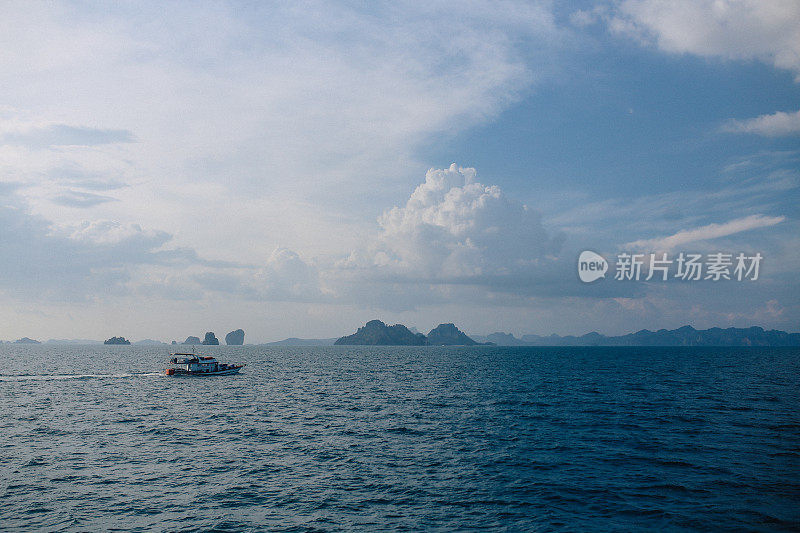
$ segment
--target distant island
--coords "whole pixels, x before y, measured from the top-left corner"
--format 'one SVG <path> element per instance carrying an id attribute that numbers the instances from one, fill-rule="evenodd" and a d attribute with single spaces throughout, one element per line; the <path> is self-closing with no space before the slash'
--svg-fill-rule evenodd
<path id="1" fill-rule="evenodd" d="M 426 344 L 425 336 L 419 333 L 413 333 L 406 326 L 399 324 L 388 326 L 380 320 L 370 320 L 365 326 L 360 328 L 353 334 L 348 336 L 344 336 L 335 341 L 334 345 L 403 345 L 422 346 Z"/>
<path id="2" fill-rule="evenodd" d="M 360 328 L 352 335 L 342 337 L 335 341 L 334 345 L 388 345 L 421 346 L 464 345 L 470 346 L 480 344 L 461 332 L 453 323 L 441 324 L 429 332 L 427 336 L 420 333 L 414 333 L 401 323 L 390 326 L 379 320 L 370 320 L 365 326 Z"/>
<path id="3" fill-rule="evenodd" d="M 500 332 L 476 338 L 502 346 L 699 346 L 800 346 L 800 333 L 789 333 L 778 330 L 767 330 L 757 326 L 746 328 L 714 328 L 699 330 L 687 325 L 673 330 L 662 329 L 655 331 L 645 329 L 634 333 L 620 336 L 607 336 L 594 332 L 579 336 L 563 336 L 553 335 L 547 336 L 527 335 L 517 338 L 510 334 Z"/>
<path id="4" fill-rule="evenodd" d="M 503 346 L 706 346 L 763 346 L 800 346 L 800 333 L 789 333 L 778 330 L 769 330 L 756 326 L 745 328 L 713 328 L 699 330 L 687 325 L 673 330 L 662 329 L 655 331 L 645 329 L 637 332 L 619 336 L 608 336 L 595 332 L 579 336 L 551 336 L 523 335 L 520 339 L 509 333 L 498 332 L 483 336 L 468 336 L 451 323 L 441 324 L 429 332 L 427 336 L 413 332 L 402 324 L 390 326 L 379 320 L 372 320 L 353 334 L 339 338 L 334 344 L 339 345 L 403 345 L 420 346 L 451 345 L 472 346 L 481 344 Z M 311 345 L 322 345 L 325 340 L 305 339 L 296 339 L 290 344 L 288 339 L 276 344 Z"/>
<path id="5" fill-rule="evenodd" d="M 454 324 L 449 323 L 439 325 L 427 334 L 427 345 L 460 345 L 471 346 L 481 344 L 477 342 L 458 329 Z"/>
<path id="6" fill-rule="evenodd" d="M 482 345 L 511 346 L 665 346 L 732 347 L 739 346 L 770 347 L 800 347 L 800 333 L 789 333 L 779 330 L 767 330 L 758 326 L 743 328 L 722 328 L 716 327 L 700 330 L 688 325 L 673 330 L 661 329 L 654 331 L 645 329 L 625 335 L 609 336 L 594 332 L 578 336 L 541 335 L 528 334 L 518 337 L 508 332 L 497 332 L 486 335 L 468 335 L 452 323 L 440 324 L 424 335 L 413 328 L 401 324 L 389 325 L 379 320 L 371 320 L 353 334 L 337 338 L 301 338 L 293 337 L 278 341 L 258 344 L 262 346 L 320 346 L 343 345 L 469 346 Z M 172 341 L 172 345 L 219 345 L 220 341 L 213 332 L 207 332 L 203 340 L 196 336 L 188 336 L 184 342 Z M 109 338 L 101 343 L 107 345 L 126 345 L 153 346 L 166 344 L 158 340 L 146 339 L 133 343 L 123 336 Z M 100 340 L 78 339 L 48 339 L 45 344 L 101 344 Z M 244 330 L 238 329 L 228 333 L 224 338 L 227 345 L 242 345 L 244 341 Z M 41 344 L 38 340 L 24 337 L 14 341 L 0 341 L 7 344 Z"/>
<path id="7" fill-rule="evenodd" d="M 228 333 L 225 338 L 226 345 L 243 345 L 244 343 L 245 333 L 243 329 L 238 329 Z"/>
<path id="8" fill-rule="evenodd" d="M 213 332 L 207 332 L 203 341 L 202 340 L 202 345 L 220 345 L 219 340 L 218 340 Z"/>

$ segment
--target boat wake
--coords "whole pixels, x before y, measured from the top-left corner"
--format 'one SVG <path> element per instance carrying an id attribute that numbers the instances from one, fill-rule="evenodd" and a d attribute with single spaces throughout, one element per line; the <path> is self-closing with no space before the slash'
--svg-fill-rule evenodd
<path id="1" fill-rule="evenodd" d="M 141 372 L 137 373 L 100 374 L 53 374 L 31 375 L 0 375 L 0 382 L 47 381 L 74 380 L 107 379 L 155 376 L 164 375 L 160 372 Z"/>

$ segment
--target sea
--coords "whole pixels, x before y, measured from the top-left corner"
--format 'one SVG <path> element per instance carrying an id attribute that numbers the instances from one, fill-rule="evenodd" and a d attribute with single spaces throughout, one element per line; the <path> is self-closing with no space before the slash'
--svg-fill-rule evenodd
<path id="1" fill-rule="evenodd" d="M 226 346 L 201 348 L 223 361 L 247 363 L 240 375 L 197 378 L 164 376 L 169 347 L 20 345 L 2 344 L 0 352 L 0 531 L 297 531 L 800 531 L 800 348 L 415 347 L 298 347 Z"/>

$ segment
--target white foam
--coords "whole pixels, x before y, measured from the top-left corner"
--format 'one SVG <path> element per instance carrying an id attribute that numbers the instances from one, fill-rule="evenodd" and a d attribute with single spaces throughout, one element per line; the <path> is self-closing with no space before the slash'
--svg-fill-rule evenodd
<path id="1" fill-rule="evenodd" d="M 108 374 L 66 374 L 50 375 L 46 374 L 42 375 L 30 375 L 4 376 L 0 375 L 0 382 L 44 381 L 68 380 L 77 379 L 104 379 L 157 376 L 162 374 L 159 372 L 147 372 L 143 373 L 130 373 Z"/>

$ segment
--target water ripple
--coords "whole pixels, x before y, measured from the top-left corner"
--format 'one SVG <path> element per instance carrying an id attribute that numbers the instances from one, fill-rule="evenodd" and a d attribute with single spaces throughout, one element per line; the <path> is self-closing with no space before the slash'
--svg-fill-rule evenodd
<path id="1" fill-rule="evenodd" d="M 245 373 L 224 378 L 170 380 L 159 372 L 165 357 L 162 349 L 139 347 L 21 347 L 0 344 L 5 373 L 0 380 L 0 498 L 0 531 L 171 531 L 522 530 L 545 531 L 718 530 L 792 531 L 800 529 L 800 351 L 793 349 L 426 348 L 310 347 L 306 348 L 208 347 L 226 359 L 248 362 Z"/>

